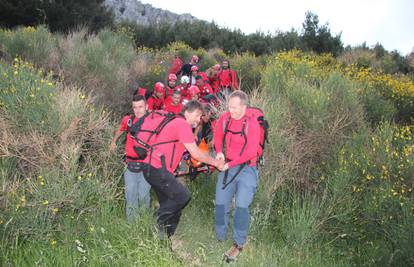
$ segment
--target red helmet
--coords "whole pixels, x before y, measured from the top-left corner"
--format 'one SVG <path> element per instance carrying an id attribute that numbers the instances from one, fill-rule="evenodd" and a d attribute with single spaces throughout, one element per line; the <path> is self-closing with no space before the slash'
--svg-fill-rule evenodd
<path id="1" fill-rule="evenodd" d="M 168 81 L 177 81 L 177 77 L 176 74 L 171 73 L 171 74 L 168 75 Z"/>
<path id="2" fill-rule="evenodd" d="M 196 86 L 195 85 L 191 86 L 188 90 L 190 95 L 192 96 L 200 93 L 200 89 Z"/>
<path id="3" fill-rule="evenodd" d="M 155 82 L 154 88 L 154 92 L 159 92 L 164 93 L 165 91 L 165 87 L 163 83 L 159 82 L 157 82 L 156 84 Z"/>
<path id="4" fill-rule="evenodd" d="M 194 66 L 191 67 L 191 72 L 194 71 L 198 71 L 198 67 L 194 65 Z"/>
<path id="5" fill-rule="evenodd" d="M 191 59 L 193 61 L 197 63 L 199 61 L 199 57 L 197 55 L 193 55 Z"/>

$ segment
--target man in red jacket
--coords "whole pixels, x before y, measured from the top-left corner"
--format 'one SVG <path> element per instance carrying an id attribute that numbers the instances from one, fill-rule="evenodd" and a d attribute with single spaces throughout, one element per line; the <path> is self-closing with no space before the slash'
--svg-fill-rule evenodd
<path id="1" fill-rule="evenodd" d="M 128 115 L 122 118 L 120 129 L 115 134 L 109 148 L 111 152 L 116 152 L 116 143 L 123 133 L 123 132 L 127 132 L 126 137 L 125 152 L 127 167 L 124 173 L 125 191 L 125 206 L 127 221 L 132 221 L 137 217 L 139 209 L 142 207 L 149 208 L 150 204 L 150 186 L 145 179 L 141 168 L 142 160 L 139 160 L 134 148 L 134 141 L 129 130 L 130 127 L 146 114 L 147 104 L 144 96 L 140 95 L 134 95 L 132 101 L 133 115 Z"/>
<path id="2" fill-rule="evenodd" d="M 196 143 L 192 128 L 198 125 L 203 111 L 203 107 L 201 103 L 197 101 L 191 101 L 183 107 L 182 112 L 165 126 L 157 136 L 156 145 L 149 157 L 145 160 L 147 164 L 143 172 L 146 180 L 151 185 L 157 196 L 160 206 L 157 212 L 157 221 L 162 239 L 164 231 L 168 237 L 173 236 L 180 219 L 182 210 L 187 205 L 191 198 L 189 190 L 181 183 L 176 178 L 173 173 L 181 160 L 184 151 L 186 150 L 197 160 L 222 169 L 224 165 L 224 160 L 214 159 L 211 156 L 200 151 Z M 142 128 L 150 125 L 151 121 L 149 120 L 143 123 Z"/>
<path id="3" fill-rule="evenodd" d="M 246 113 L 249 100 L 247 94 L 239 90 L 230 94 L 228 102 L 228 112 L 223 113 L 218 120 L 214 134 L 214 144 L 217 155 L 216 159 L 224 159 L 226 163 L 222 172 L 219 173 L 216 186 L 215 209 L 215 230 L 218 240 L 226 240 L 231 204 L 233 197 L 235 197 L 235 207 L 233 230 L 233 238 L 234 244 L 225 254 L 227 261 L 234 261 L 242 249 L 247 239 L 249 224 L 249 207 L 253 199 L 257 184 L 258 178 L 257 162 L 258 152 L 260 148 L 259 138 L 260 134 L 260 126 L 257 120 Z"/>
<path id="4" fill-rule="evenodd" d="M 174 91 L 171 97 L 167 98 L 165 102 L 165 106 L 164 110 L 170 113 L 178 114 L 180 113 L 183 106 L 183 105 L 181 102 L 181 95 L 180 91 L 176 90 L 178 91 Z"/>
<path id="5" fill-rule="evenodd" d="M 166 92 L 166 90 L 164 84 L 160 82 L 156 82 L 154 86 L 153 92 L 147 101 L 148 105 L 148 110 L 152 111 L 155 110 L 162 110 L 164 107 L 164 100 Z"/>
<path id="6" fill-rule="evenodd" d="M 203 98 L 208 95 L 213 94 L 213 90 L 209 84 L 205 82 L 204 78 L 200 75 L 199 74 L 196 78 L 196 85 L 200 90 L 200 98 Z"/>
<path id="7" fill-rule="evenodd" d="M 171 97 L 174 91 L 176 90 L 177 84 L 176 85 L 177 80 L 177 76 L 174 74 L 169 74 L 168 77 L 166 92 L 166 98 Z"/>
<path id="8" fill-rule="evenodd" d="M 218 76 L 220 87 L 219 91 L 226 91 L 223 93 L 231 93 L 231 91 L 239 89 L 238 88 L 238 84 L 236 72 L 232 69 L 230 68 L 230 64 L 228 60 L 223 60 L 221 68 L 222 68 Z"/>

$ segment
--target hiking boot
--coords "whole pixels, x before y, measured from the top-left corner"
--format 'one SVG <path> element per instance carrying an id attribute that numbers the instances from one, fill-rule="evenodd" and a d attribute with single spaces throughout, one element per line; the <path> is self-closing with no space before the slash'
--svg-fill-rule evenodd
<path id="1" fill-rule="evenodd" d="M 233 244 L 231 248 L 226 252 L 224 254 L 224 258 L 228 264 L 229 263 L 235 261 L 238 256 L 242 250 L 244 248 L 237 245 L 238 244 Z"/>

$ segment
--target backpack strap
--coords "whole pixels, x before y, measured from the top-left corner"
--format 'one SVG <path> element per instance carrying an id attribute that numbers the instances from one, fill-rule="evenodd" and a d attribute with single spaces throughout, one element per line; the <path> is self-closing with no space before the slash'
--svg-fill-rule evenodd
<path id="1" fill-rule="evenodd" d="M 229 126 L 231 119 L 230 115 L 224 126 L 224 132 L 222 144 L 222 151 L 226 152 L 225 151 L 226 145 L 225 143 L 227 134 L 229 132 L 232 134 L 240 134 L 244 139 L 244 143 L 239 155 L 241 156 L 242 154 L 243 153 L 248 141 L 247 138 L 247 127 L 248 129 L 247 122 L 247 116 L 243 121 L 243 123 L 241 131 L 236 132 L 236 131 L 229 130 Z"/>

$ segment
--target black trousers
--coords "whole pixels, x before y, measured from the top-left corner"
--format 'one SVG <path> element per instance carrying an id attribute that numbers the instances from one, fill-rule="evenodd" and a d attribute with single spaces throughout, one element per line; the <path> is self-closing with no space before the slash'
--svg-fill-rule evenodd
<path id="1" fill-rule="evenodd" d="M 189 202 L 191 198 L 191 192 L 182 184 L 169 172 L 161 168 L 159 169 L 153 167 L 149 165 L 146 165 L 143 171 L 145 179 L 156 193 L 160 206 L 157 212 L 157 222 L 160 230 L 164 230 L 169 237 L 174 234 L 180 219 L 182 211 Z"/>

